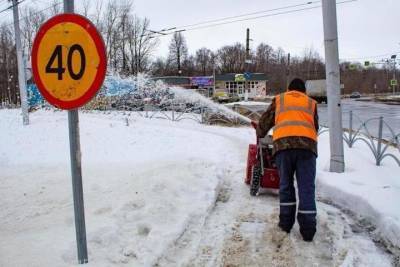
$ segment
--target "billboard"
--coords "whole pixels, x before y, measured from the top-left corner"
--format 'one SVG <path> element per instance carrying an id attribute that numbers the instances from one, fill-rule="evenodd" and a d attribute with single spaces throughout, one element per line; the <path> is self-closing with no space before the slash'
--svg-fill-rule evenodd
<path id="1" fill-rule="evenodd" d="M 243 75 L 245 74 L 235 74 L 235 82 L 245 82 L 246 80 L 245 76 Z"/>
<path id="2" fill-rule="evenodd" d="M 192 77 L 190 78 L 191 82 L 191 85 L 202 87 L 211 86 L 213 85 L 213 78 L 209 76 L 200 76 L 196 77 Z"/>

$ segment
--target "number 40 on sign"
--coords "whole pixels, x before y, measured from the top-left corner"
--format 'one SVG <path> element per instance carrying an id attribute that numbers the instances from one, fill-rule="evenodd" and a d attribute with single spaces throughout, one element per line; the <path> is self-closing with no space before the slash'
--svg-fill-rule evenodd
<path id="1" fill-rule="evenodd" d="M 61 109 L 73 109 L 81 106 L 88 102 L 97 92 L 100 88 L 105 76 L 106 68 L 106 61 L 105 48 L 103 40 L 93 24 L 88 20 L 80 15 L 72 14 L 63 14 L 54 17 L 45 22 L 40 29 L 34 41 L 32 52 L 32 67 L 35 80 L 40 92 L 48 102 Z"/>

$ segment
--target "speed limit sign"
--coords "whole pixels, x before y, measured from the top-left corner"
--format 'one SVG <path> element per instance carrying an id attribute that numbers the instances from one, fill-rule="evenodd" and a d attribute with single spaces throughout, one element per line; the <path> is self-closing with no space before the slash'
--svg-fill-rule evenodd
<path id="1" fill-rule="evenodd" d="M 57 107 L 63 109 L 75 109 L 87 103 L 97 92 L 103 83 L 106 71 L 106 52 L 104 43 L 102 38 L 95 27 L 89 20 L 82 16 L 75 14 L 61 14 L 51 18 L 42 25 L 37 34 L 34 41 L 32 51 L 32 67 L 34 79 L 37 86 L 42 95 L 48 102 Z"/>

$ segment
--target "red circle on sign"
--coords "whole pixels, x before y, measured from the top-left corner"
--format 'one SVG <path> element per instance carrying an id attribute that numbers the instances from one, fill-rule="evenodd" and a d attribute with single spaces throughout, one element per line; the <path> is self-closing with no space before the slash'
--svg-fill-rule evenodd
<path id="1" fill-rule="evenodd" d="M 47 101 L 53 105 L 61 109 L 66 109 L 68 110 L 77 108 L 82 106 L 92 99 L 98 91 L 103 83 L 106 72 L 106 51 L 103 39 L 92 22 L 80 15 L 76 14 L 60 14 L 51 18 L 41 26 L 34 40 L 32 50 L 32 69 L 34 80 L 40 92 Z M 43 38 L 49 29 L 60 23 L 65 23 L 67 22 L 73 23 L 80 26 L 88 32 L 90 36 L 94 41 L 99 59 L 99 63 L 97 67 L 97 72 L 93 81 L 89 87 L 83 95 L 77 99 L 69 101 L 62 100 L 55 97 L 49 93 L 50 88 L 46 88 L 39 74 L 38 65 L 38 54 L 39 46 Z"/>

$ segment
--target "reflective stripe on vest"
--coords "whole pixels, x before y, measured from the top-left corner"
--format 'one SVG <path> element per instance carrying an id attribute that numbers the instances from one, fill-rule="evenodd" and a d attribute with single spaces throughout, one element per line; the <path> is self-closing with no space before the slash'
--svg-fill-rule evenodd
<path id="1" fill-rule="evenodd" d="M 290 111 L 302 111 L 314 116 L 313 104 L 313 100 L 310 98 L 308 98 L 308 104 L 307 108 L 303 107 L 295 106 L 291 106 L 285 107 L 284 104 L 284 93 L 280 94 L 280 108 L 281 109 L 277 110 L 276 114 L 280 114 L 281 112 Z"/>
<path id="2" fill-rule="evenodd" d="M 285 121 L 281 123 L 280 123 L 272 128 L 275 130 L 276 130 L 282 127 L 291 126 L 302 126 L 313 129 L 315 130 L 315 129 L 314 125 L 310 124 L 309 122 L 303 121 Z"/>
<path id="3" fill-rule="evenodd" d="M 275 124 L 273 138 L 274 141 L 280 138 L 295 136 L 307 137 L 316 141 L 317 141 L 317 134 L 315 128 L 314 121 L 315 107 L 316 103 L 304 94 L 296 91 L 291 91 L 289 92 L 280 94 L 276 99 L 275 120 Z"/>

